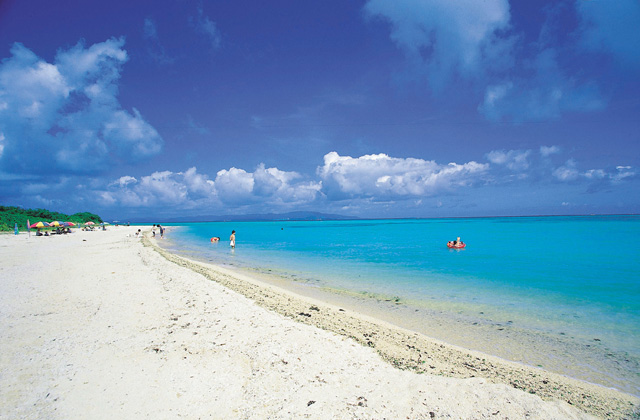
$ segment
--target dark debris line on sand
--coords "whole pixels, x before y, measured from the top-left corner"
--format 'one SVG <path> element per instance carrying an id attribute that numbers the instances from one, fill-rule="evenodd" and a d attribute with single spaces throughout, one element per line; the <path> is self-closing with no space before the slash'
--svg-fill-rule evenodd
<path id="1" fill-rule="evenodd" d="M 382 358 L 397 368 L 450 377 L 465 378 L 480 377 L 495 383 L 505 384 L 548 400 L 562 400 L 590 414 L 606 419 L 624 419 L 639 418 L 640 401 L 630 395 L 552 373 L 501 360 L 490 356 L 483 357 L 452 346 L 439 343 L 420 334 L 367 321 L 351 315 L 345 310 L 317 304 L 312 305 L 307 301 L 290 294 L 259 286 L 214 270 L 200 263 L 186 259 L 166 251 L 153 242 L 145 234 L 142 244 L 152 248 L 169 261 L 198 273 L 251 299 L 261 306 L 301 322 L 352 338 L 363 345 L 375 348 Z"/>

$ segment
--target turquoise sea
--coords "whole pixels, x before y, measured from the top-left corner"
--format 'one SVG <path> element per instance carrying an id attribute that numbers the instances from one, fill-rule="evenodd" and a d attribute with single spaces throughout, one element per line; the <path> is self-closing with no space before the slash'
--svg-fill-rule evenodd
<path id="1" fill-rule="evenodd" d="M 640 395 L 640 240 L 640 215 L 623 216 L 517 217 L 385 220 L 234 222 L 189 223 L 169 228 L 164 246 L 189 257 L 249 272 L 258 277 L 294 287 L 297 291 L 344 305 L 451 343 Z M 448 250 L 446 242 L 460 236 L 467 246 L 464 250 Z M 237 231 L 237 247 L 231 250 L 228 239 L 232 229 Z M 210 243 L 212 236 L 222 237 L 219 243 Z"/>

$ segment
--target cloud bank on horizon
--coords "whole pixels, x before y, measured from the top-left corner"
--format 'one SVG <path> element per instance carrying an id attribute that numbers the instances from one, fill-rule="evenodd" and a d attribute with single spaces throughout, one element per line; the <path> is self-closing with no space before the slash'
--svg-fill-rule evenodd
<path id="1" fill-rule="evenodd" d="M 329 202 L 339 205 L 338 209 L 347 210 L 353 206 L 357 208 L 374 208 L 378 205 L 400 204 L 409 201 L 416 202 L 426 198 L 459 194 L 466 189 L 490 185 L 532 182 L 539 176 L 546 178 L 546 182 L 568 182 L 588 184 L 590 190 L 602 186 L 611 186 L 638 175 L 630 166 L 619 166 L 613 169 L 592 169 L 580 171 L 572 158 L 557 166 L 549 165 L 549 151 L 557 148 L 544 146 L 536 153 L 530 150 L 492 151 L 486 154 L 487 163 L 471 161 L 463 164 L 449 163 L 445 165 L 414 158 L 395 158 L 382 154 L 357 157 L 343 156 L 333 151 L 324 156 L 324 164 L 317 167 L 317 178 L 311 179 L 295 172 L 283 171 L 277 168 L 268 168 L 262 163 L 252 172 L 233 167 L 220 170 L 212 177 L 198 172 L 195 166 L 181 172 L 162 171 L 139 177 L 123 176 L 100 188 L 91 188 L 86 193 L 100 197 L 96 200 L 102 205 L 135 208 L 164 208 L 201 212 L 205 209 L 216 209 L 221 212 L 232 208 L 247 214 L 257 210 L 267 212 L 276 209 L 283 212 L 300 208 L 324 206 Z"/>
<path id="2" fill-rule="evenodd" d="M 587 156 L 584 144 L 559 144 L 558 134 L 538 139 L 536 147 L 505 146 L 505 142 L 480 142 L 458 162 L 430 160 L 428 148 L 413 157 L 409 151 L 395 157 L 381 146 L 371 147 L 360 139 L 353 145 L 364 149 L 359 154 L 339 152 L 337 145 L 326 141 L 325 150 L 309 157 L 307 172 L 291 169 L 290 154 L 279 158 L 256 154 L 253 164 L 228 162 L 215 168 L 196 152 L 190 156 L 194 163 L 181 166 L 169 158 L 181 145 L 198 150 L 198 137 L 212 139 L 217 127 L 201 122 L 185 111 L 186 132 L 196 133 L 193 140 L 163 134 L 169 129 L 144 117 L 148 110 L 129 95 L 125 105 L 119 95 L 133 83 L 121 83 L 131 57 L 147 55 L 159 67 L 170 68 L 185 59 L 165 45 L 158 21 L 147 13 L 139 22 L 140 48 L 126 51 L 124 36 L 89 44 L 82 40 L 70 47 L 60 47 L 51 60 L 40 57 L 28 46 L 16 41 L 0 64 L 0 183 L 2 204 L 94 211 L 135 216 L 143 209 L 157 215 L 276 212 L 309 209 L 363 216 L 388 216 L 475 215 L 539 212 L 551 213 L 604 211 L 639 212 L 638 202 L 627 194 L 638 189 L 638 133 L 625 134 L 632 159 L 597 164 L 597 156 Z M 360 25 L 385 31 L 389 42 L 401 56 L 386 76 L 398 90 L 416 89 L 435 102 L 462 86 L 475 102 L 475 115 L 485 121 L 487 131 L 604 112 L 616 93 L 609 80 L 600 79 L 598 71 L 637 77 L 640 67 L 640 2 L 621 0 L 614 5 L 599 1 L 554 2 L 542 8 L 536 37 L 526 34 L 522 14 L 513 15 L 516 5 L 505 0 L 473 1 L 368 0 L 361 9 Z M 200 53 L 211 59 L 236 41 L 224 32 L 224 22 L 211 20 L 201 5 L 184 19 L 184 26 L 203 41 Z M 342 106 L 356 107 L 385 100 L 369 90 L 359 96 L 346 91 L 341 98 L 358 97 L 357 101 L 335 101 Z M 245 121 L 256 133 L 268 131 L 255 112 Z M 568 9 L 576 22 L 568 34 L 563 28 Z M 284 138 L 266 132 L 264 140 L 277 145 Z M 310 115 L 297 104 L 296 121 Z M 242 61 L 255 62 L 264 58 L 244 54 Z M 577 56 L 592 64 L 572 65 Z M 617 207 L 600 204 L 614 197 Z M 519 209 L 515 204 L 524 197 L 527 204 Z M 239 148 L 253 149 L 250 139 Z M 319 119 L 323 105 L 312 110 Z M 492 208 L 490 197 L 502 196 Z M 447 138 L 434 138 L 431 142 L 449 142 Z M 349 143 L 353 134 L 342 134 Z M 324 120 L 330 128 L 340 125 Z M 387 139 L 390 150 L 395 139 Z M 565 211 L 573 199 L 576 205 Z M 146 105 L 151 113 L 157 106 Z"/>

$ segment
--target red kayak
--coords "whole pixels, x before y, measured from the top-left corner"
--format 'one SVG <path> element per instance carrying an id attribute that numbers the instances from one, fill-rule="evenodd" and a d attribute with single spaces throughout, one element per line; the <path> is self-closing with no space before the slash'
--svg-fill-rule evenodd
<path id="1" fill-rule="evenodd" d="M 460 243 L 462 244 L 454 245 L 449 243 L 446 245 L 450 248 L 455 249 L 462 249 L 466 247 L 466 244 L 464 243 Z"/>

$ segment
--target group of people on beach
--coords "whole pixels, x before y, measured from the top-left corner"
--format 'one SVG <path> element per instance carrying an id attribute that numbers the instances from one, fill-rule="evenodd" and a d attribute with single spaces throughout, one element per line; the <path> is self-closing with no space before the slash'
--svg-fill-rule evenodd
<path id="1" fill-rule="evenodd" d="M 160 234 L 160 238 L 163 239 L 165 229 L 159 224 L 154 224 L 152 227 L 152 236 L 155 237 L 156 235 L 156 226 L 159 230 Z"/>
<path id="2" fill-rule="evenodd" d="M 40 229 L 38 227 L 35 235 L 38 236 L 48 236 L 56 234 L 65 234 L 72 233 L 71 229 L 69 227 L 65 228 L 62 228 L 62 229 L 58 227 L 55 231 L 51 231 L 51 234 L 47 231 L 43 234 Z"/>

